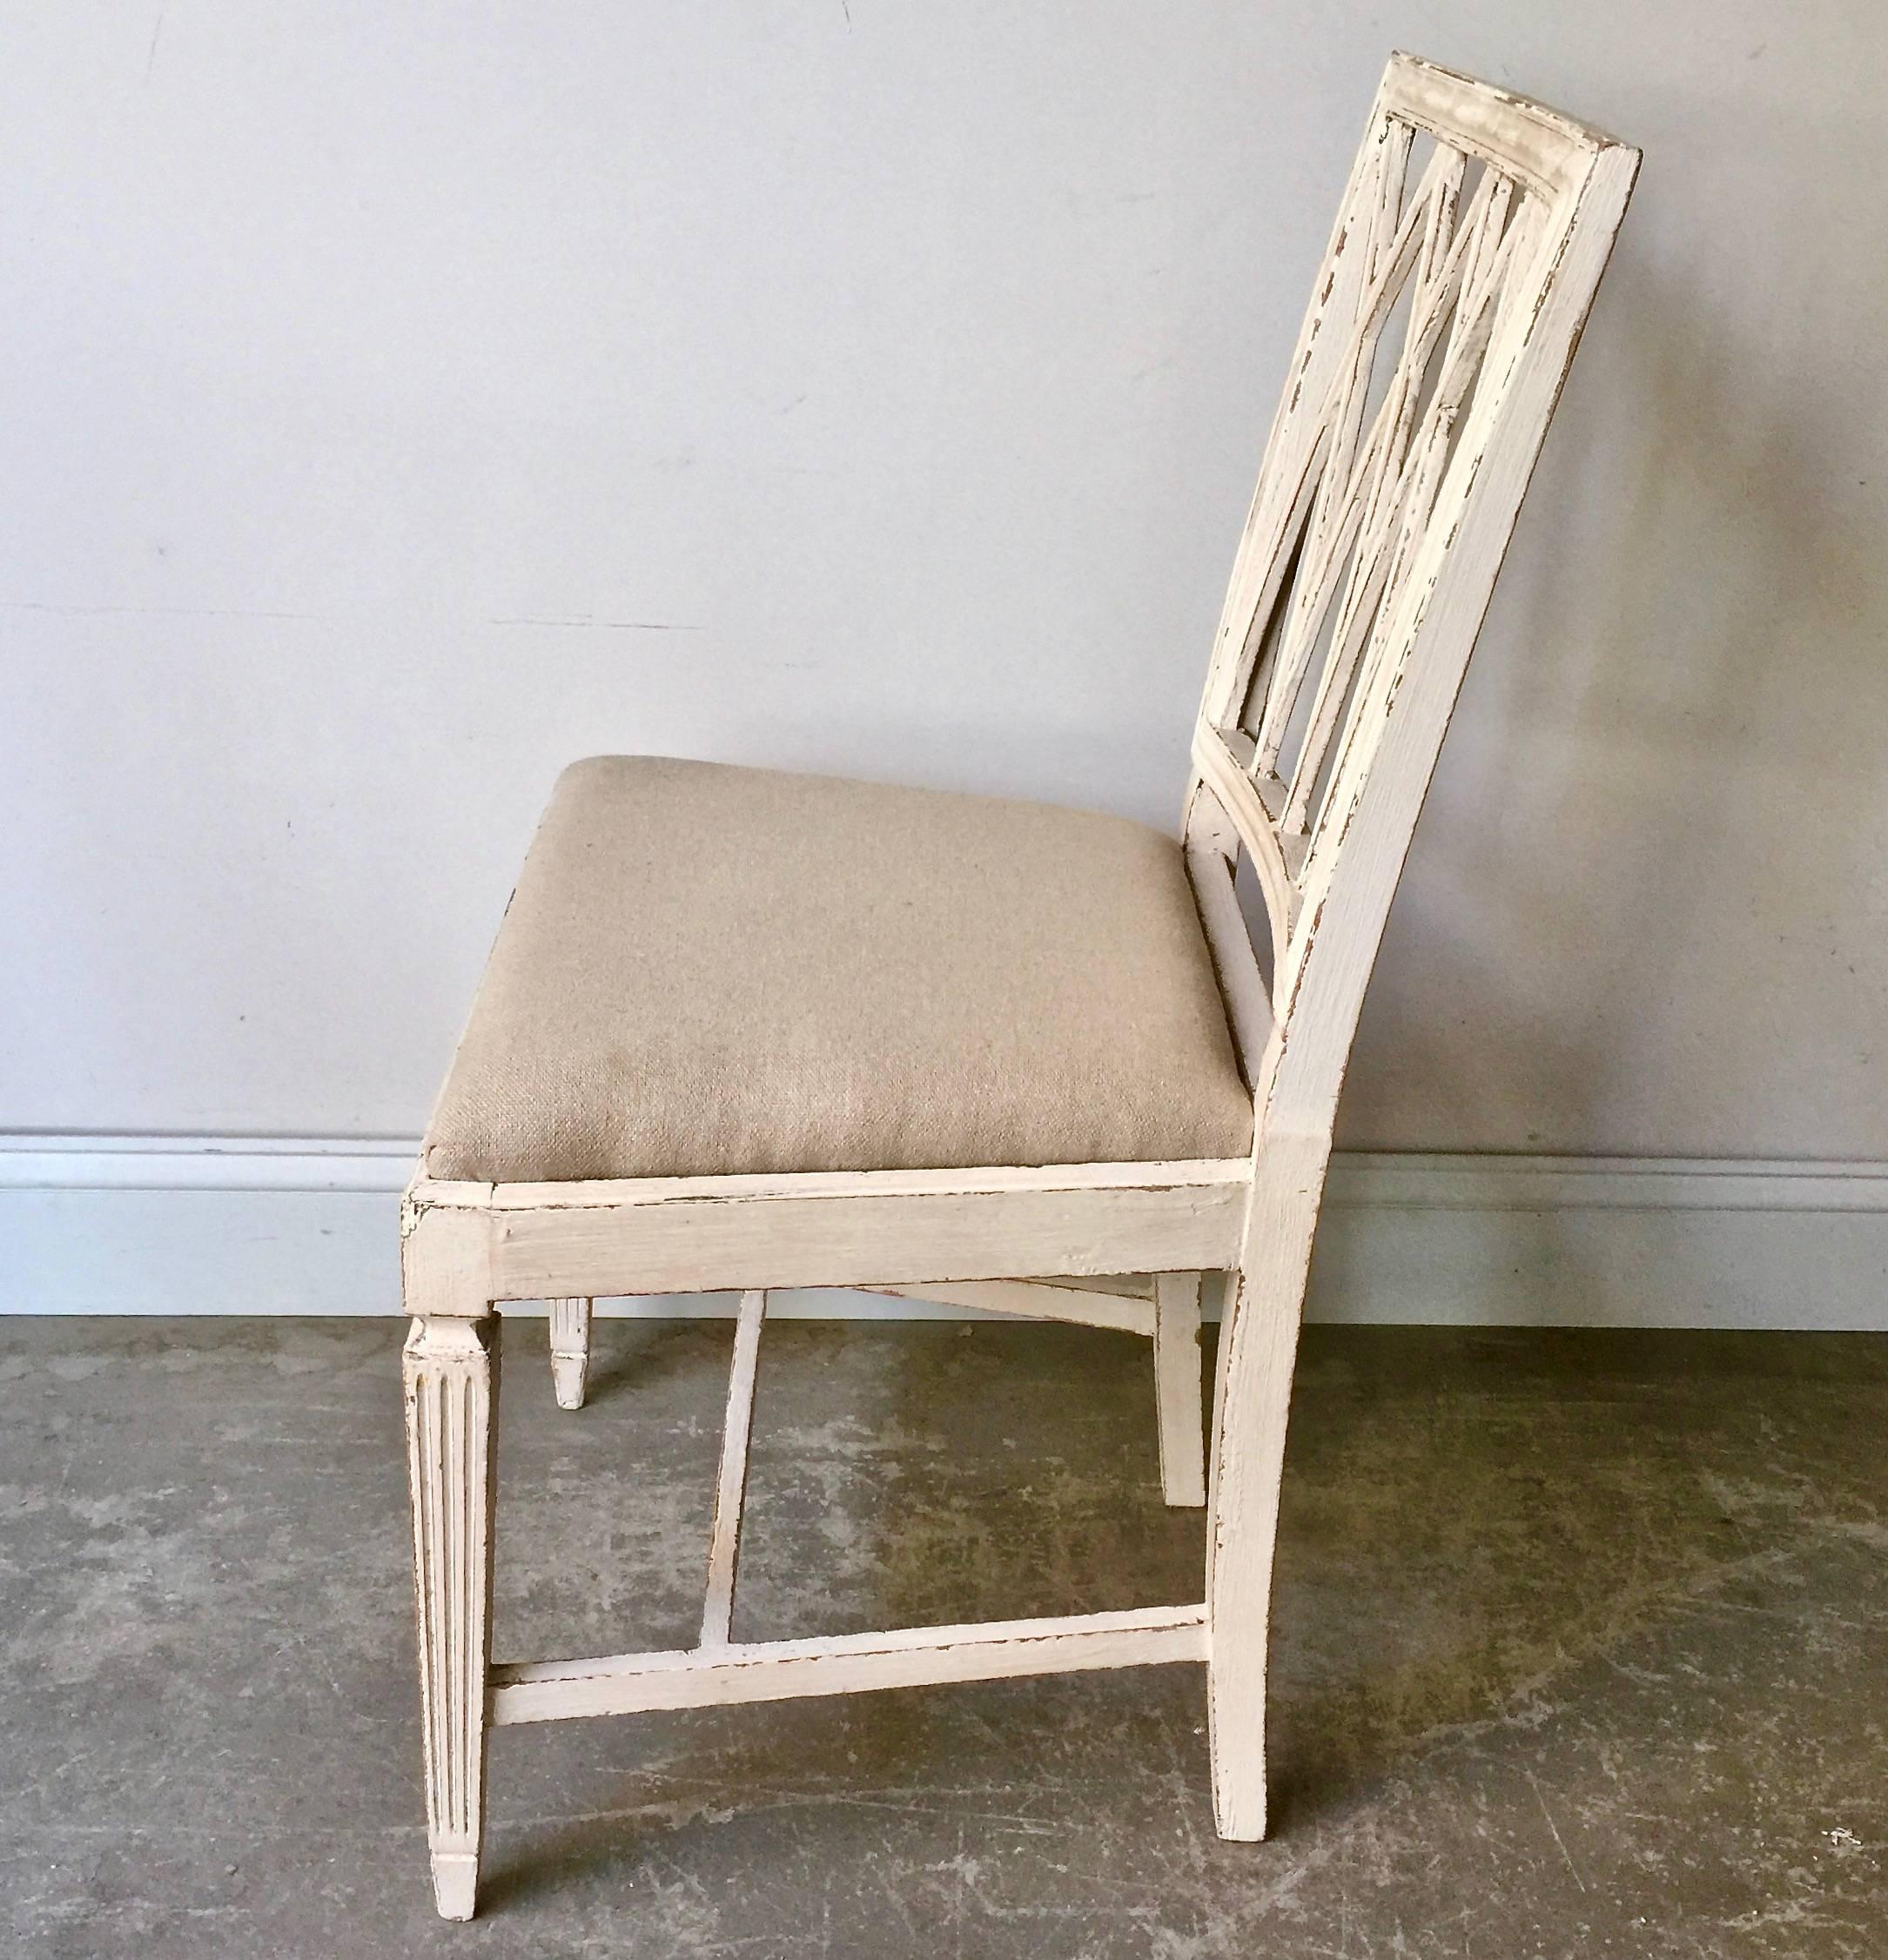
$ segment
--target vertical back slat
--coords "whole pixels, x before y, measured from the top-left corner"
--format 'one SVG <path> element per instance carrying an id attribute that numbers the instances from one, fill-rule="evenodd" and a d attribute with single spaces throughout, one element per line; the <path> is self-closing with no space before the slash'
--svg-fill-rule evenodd
<path id="1" fill-rule="evenodd" d="M 1215 639 L 1206 693 L 1207 718 L 1219 722 L 1242 702 L 1257 650 L 1255 628 L 1269 616 L 1291 554 L 1287 542 L 1317 486 L 1317 460 L 1327 433 L 1317 417 L 1361 292 L 1367 258 L 1377 234 L 1381 187 L 1392 179 L 1400 185 L 1412 138 L 1410 126 L 1388 117 L 1379 101 L 1352 172 L 1293 358 L 1287 385 L 1267 441 L 1266 460 L 1251 505 Z"/>
<path id="2" fill-rule="evenodd" d="M 1356 546 L 1324 668 L 1295 764 L 1292 789 L 1281 821 L 1286 829 L 1302 834 L 1341 707 L 1376 620 L 1377 608 L 1390 573 L 1390 534 L 1404 511 L 1410 482 L 1409 446 L 1421 384 L 1446 330 L 1442 362 L 1447 373 L 1463 312 L 1455 299 L 1485 268 L 1484 245 L 1490 225 L 1498 230 L 1507 213 L 1512 185 L 1491 169 L 1486 171 L 1439 266 L 1434 265 L 1435 240 L 1418 271 L 1403 351 L 1383 402 L 1373 472 L 1361 502 Z"/>
<path id="3" fill-rule="evenodd" d="M 1332 600 L 1361 514 L 1354 494 L 1357 447 L 1381 333 L 1413 268 L 1426 258 L 1448 213 L 1463 165 L 1460 154 L 1443 147 L 1434 156 L 1417 191 L 1399 217 L 1401 184 L 1379 184 L 1378 239 L 1373 245 L 1362 302 L 1320 415 L 1328 433 L 1321 463 L 1322 475 L 1269 695 L 1256 735 L 1258 768 L 1269 773 L 1277 760 L 1303 684 L 1320 624 Z"/>

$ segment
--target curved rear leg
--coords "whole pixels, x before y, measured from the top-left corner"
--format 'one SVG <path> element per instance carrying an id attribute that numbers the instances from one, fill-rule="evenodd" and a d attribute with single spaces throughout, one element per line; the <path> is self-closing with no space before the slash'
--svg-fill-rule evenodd
<path id="1" fill-rule="evenodd" d="M 1293 1365 L 1327 1145 L 1294 1150 L 1269 1144 L 1261 1154 L 1240 1270 L 1229 1279 L 1215 1393 L 1207 1558 L 1209 1730 L 1216 1826 L 1221 1837 L 1252 1841 L 1267 1830 L 1266 1708 L 1268 1631 L 1280 1483 Z"/>

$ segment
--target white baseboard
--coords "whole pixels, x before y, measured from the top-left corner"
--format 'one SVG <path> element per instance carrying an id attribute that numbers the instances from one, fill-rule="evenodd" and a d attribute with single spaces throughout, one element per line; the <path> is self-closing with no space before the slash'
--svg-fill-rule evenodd
<path id="1" fill-rule="evenodd" d="M 1349 1153 L 1334 1162 L 1310 1293 L 1311 1319 L 1346 1322 L 1888 1330 L 1888 1164 Z M 397 1314 L 397 1198 L 417 1151 L 411 1140 L 0 1135 L 0 1313 Z M 783 1292 L 773 1309 L 787 1315 L 958 1319 L 963 1312 L 854 1292 Z M 719 1296 L 613 1302 L 605 1311 L 652 1314 L 723 1312 L 731 1304 Z"/>

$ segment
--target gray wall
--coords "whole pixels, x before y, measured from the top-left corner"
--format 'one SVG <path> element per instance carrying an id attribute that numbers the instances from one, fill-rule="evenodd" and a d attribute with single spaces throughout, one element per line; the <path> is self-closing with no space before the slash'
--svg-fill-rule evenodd
<path id="1" fill-rule="evenodd" d="M 563 760 L 597 748 L 676 752 L 1068 799 L 1172 823 L 1206 644 L 1292 335 L 1377 74 L 1392 41 L 1536 94 L 1644 144 L 1647 167 L 1485 635 L 1388 935 L 1341 1125 L 1352 1146 L 1885 1158 L 1888 685 L 1888 242 L 1883 224 L 1888 9 L 1713 0 L 1300 7 L 1199 0 L 931 6 L 863 0 L 442 9 L 151 3 L 8 9 L 0 41 L 0 481 L 3 481 L 0 1129 L 394 1134 L 418 1130 L 537 808 Z"/>

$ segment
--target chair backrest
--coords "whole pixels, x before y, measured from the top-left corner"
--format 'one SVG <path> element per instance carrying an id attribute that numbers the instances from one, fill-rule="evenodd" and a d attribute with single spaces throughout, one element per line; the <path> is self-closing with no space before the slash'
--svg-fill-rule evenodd
<path id="1" fill-rule="evenodd" d="M 1189 861 L 1256 1093 L 1260 1134 L 1328 1135 L 1358 1012 L 1409 840 L 1515 519 L 1637 170 L 1638 151 L 1540 105 L 1398 53 L 1386 70 L 1300 338 L 1234 567 L 1195 734 L 1186 831 Z M 1253 960 L 1231 882 L 1241 856 L 1254 870 L 1269 931 L 1264 970 Z"/>

